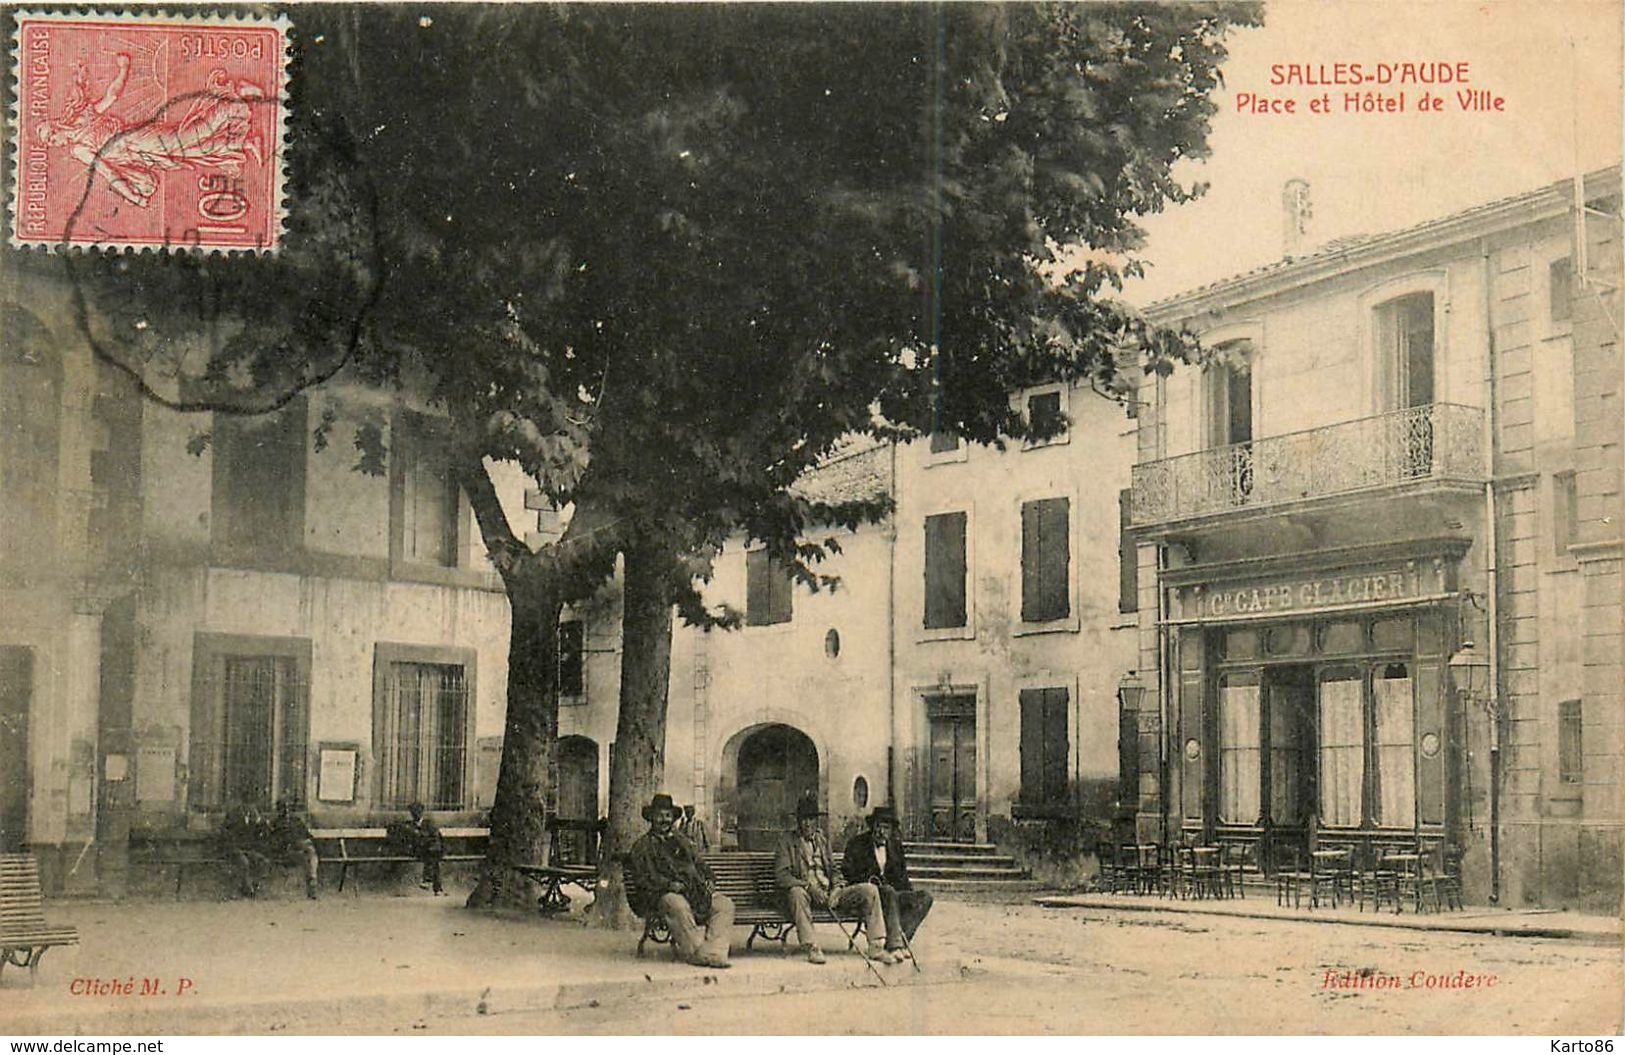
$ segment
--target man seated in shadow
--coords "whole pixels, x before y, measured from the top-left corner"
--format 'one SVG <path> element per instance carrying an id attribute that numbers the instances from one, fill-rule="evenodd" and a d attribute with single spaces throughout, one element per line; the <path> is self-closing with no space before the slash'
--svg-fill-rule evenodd
<path id="1" fill-rule="evenodd" d="M 230 869 L 234 888 L 240 897 L 251 898 L 258 895 L 262 881 L 269 869 L 269 860 L 265 853 L 270 837 L 270 830 L 257 807 L 236 803 L 228 807 L 216 835 L 220 852 Z"/>
<path id="2" fill-rule="evenodd" d="M 271 824 L 269 846 L 276 858 L 288 864 L 303 864 L 306 896 L 314 900 L 318 895 L 319 861 L 314 841 L 304 818 L 297 813 L 291 800 L 283 799 L 276 803 L 276 816 Z"/>
<path id="3" fill-rule="evenodd" d="M 879 889 L 888 938 L 888 950 L 902 957 L 910 957 L 909 943 L 933 905 L 932 894 L 912 889 L 901 839 L 898 834 L 898 818 L 892 806 L 879 806 L 872 811 L 868 819 L 868 830 L 858 833 L 847 843 L 843 858 L 843 870 L 849 883 L 870 882 Z"/>
<path id="4" fill-rule="evenodd" d="M 420 802 L 414 802 L 409 805 L 410 822 L 406 826 L 412 842 L 413 854 L 421 860 L 423 866 L 420 887 L 431 888 L 434 895 L 442 897 L 445 893 L 442 886 L 441 869 L 444 852 L 444 841 L 440 831 L 433 821 L 425 815 L 425 806 Z"/>
<path id="5" fill-rule="evenodd" d="M 729 897 L 716 891 L 714 876 L 697 849 L 674 829 L 680 812 L 669 795 L 657 793 L 641 813 L 651 828 L 631 847 L 626 864 L 638 894 L 638 903 L 631 906 L 636 914 L 646 919 L 654 912 L 664 916 L 678 955 L 691 965 L 721 969 L 731 967 L 727 958 L 735 906 Z"/>

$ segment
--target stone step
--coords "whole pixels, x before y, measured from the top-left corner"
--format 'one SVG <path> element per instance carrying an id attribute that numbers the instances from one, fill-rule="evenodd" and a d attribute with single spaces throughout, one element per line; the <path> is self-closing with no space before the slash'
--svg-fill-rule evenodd
<path id="1" fill-rule="evenodd" d="M 995 868 L 1008 869 L 1018 867 L 1013 857 L 1002 855 L 972 856 L 960 855 L 921 854 L 908 856 L 910 869 L 925 868 L 947 869 L 970 868 Z"/>
<path id="2" fill-rule="evenodd" d="M 1045 889 L 1044 883 L 1025 878 L 992 880 L 972 879 L 950 879 L 915 877 L 916 886 L 942 896 L 950 896 L 960 893 L 1006 893 L 1035 892 Z"/>
<path id="3" fill-rule="evenodd" d="M 910 855 L 940 853 L 985 856 L 998 855 L 998 848 L 991 844 L 932 841 L 913 841 L 905 840 L 904 845 L 906 852 Z"/>
<path id="4" fill-rule="evenodd" d="M 1017 867 L 983 867 L 977 868 L 967 867 L 937 868 L 910 864 L 910 878 L 921 880 L 947 879 L 952 880 L 980 880 L 993 881 L 1026 879 L 1025 873 Z"/>

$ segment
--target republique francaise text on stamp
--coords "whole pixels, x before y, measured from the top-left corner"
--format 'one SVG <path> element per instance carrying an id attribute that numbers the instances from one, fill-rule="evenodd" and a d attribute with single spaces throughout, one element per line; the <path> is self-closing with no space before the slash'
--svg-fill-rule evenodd
<path id="1" fill-rule="evenodd" d="M 13 85 L 11 235 L 13 245 L 275 251 L 281 235 L 288 21 L 261 17 L 18 12 L 13 43 Z"/>

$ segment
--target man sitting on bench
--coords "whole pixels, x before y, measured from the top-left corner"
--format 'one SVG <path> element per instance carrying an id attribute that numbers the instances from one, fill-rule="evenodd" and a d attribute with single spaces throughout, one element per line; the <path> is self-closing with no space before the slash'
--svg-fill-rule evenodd
<path id="1" fill-rule="evenodd" d="M 869 830 L 855 835 L 847 844 L 843 858 L 843 870 L 849 882 L 872 882 L 879 888 L 888 937 L 888 949 L 901 956 L 909 956 L 908 944 L 933 905 L 930 892 L 914 890 L 908 876 L 907 866 L 901 841 L 897 836 L 898 823 L 895 811 L 891 806 L 879 806 L 872 811 L 868 819 Z M 902 947 L 891 945 L 892 940 L 899 940 Z"/>
<path id="2" fill-rule="evenodd" d="M 627 862 L 641 902 L 631 907 L 643 919 L 656 912 L 664 917 L 679 956 L 692 965 L 714 968 L 728 968 L 729 936 L 735 909 L 732 900 L 715 890 L 715 878 L 695 847 L 673 829 L 679 813 L 670 795 L 656 794 L 641 813 L 651 828 L 631 848 Z"/>
<path id="3" fill-rule="evenodd" d="M 787 913 L 794 922 L 798 940 L 810 963 L 823 964 L 827 959 L 816 941 L 811 916 L 813 907 L 833 910 L 862 911 L 869 945 L 868 958 L 884 964 L 899 963 L 901 958 L 887 949 L 902 940 L 887 933 L 885 948 L 876 948 L 877 937 L 886 925 L 877 888 L 870 882 L 844 885 L 834 867 L 826 838 L 819 826 L 819 818 L 824 815 L 814 798 L 806 797 L 796 805 L 797 831 L 785 833 L 779 844 L 775 862 L 776 881 L 784 896 Z"/>
<path id="4" fill-rule="evenodd" d="M 444 895 L 441 876 L 441 867 L 444 854 L 444 841 L 438 828 L 433 821 L 425 816 L 425 806 L 420 802 L 413 802 L 408 807 L 411 820 L 406 826 L 410 838 L 411 852 L 422 861 L 422 876 L 419 887 L 431 888 L 434 896 Z"/>
<path id="5" fill-rule="evenodd" d="M 269 869 L 269 861 L 264 852 L 269 838 L 269 829 L 256 807 L 233 803 L 227 810 L 217 834 L 217 839 L 222 857 L 231 868 L 233 883 L 241 897 L 248 898 L 257 896 L 263 878 Z"/>
<path id="6" fill-rule="evenodd" d="M 281 799 L 276 804 L 277 813 L 270 830 L 270 847 L 277 857 L 287 863 L 302 863 L 304 871 L 306 897 L 315 900 L 318 895 L 318 854 L 311 834 L 303 818 L 294 811 L 294 804 L 289 799 Z"/>

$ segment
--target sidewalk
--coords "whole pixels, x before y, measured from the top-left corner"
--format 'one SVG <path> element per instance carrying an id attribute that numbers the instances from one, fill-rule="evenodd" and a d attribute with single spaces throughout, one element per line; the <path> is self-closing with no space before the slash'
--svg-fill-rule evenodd
<path id="1" fill-rule="evenodd" d="M 1150 895 L 1111 894 L 1047 895 L 1033 899 L 1043 907 L 1195 914 L 1304 923 L 1357 925 L 1411 930 L 1573 940 L 1594 944 L 1620 946 L 1622 939 L 1621 921 L 1583 913 L 1533 909 L 1521 910 L 1468 906 L 1465 910 L 1417 914 L 1409 910 L 1396 914 L 1391 909 L 1364 911 L 1351 907 L 1309 909 L 1278 906 L 1268 892 L 1239 899 L 1179 899 Z"/>
<path id="2" fill-rule="evenodd" d="M 668 947 L 649 947 L 641 960 L 634 955 L 637 933 L 594 930 L 576 918 L 546 919 L 532 913 L 483 914 L 465 911 L 460 898 L 363 895 L 304 899 L 212 902 L 49 903 L 49 920 L 78 927 L 82 945 L 47 953 L 33 988 L 26 971 L 9 966 L 0 977 L 0 1035 L 376 1032 L 408 1029 L 428 1015 L 453 1016 L 608 1006 L 623 1002 L 669 1000 L 674 1011 L 687 995 L 736 996 L 871 987 L 881 983 L 831 926 L 819 928 L 830 962 L 818 967 L 770 942 L 744 952 L 745 929 L 736 928 L 732 970 L 710 972 L 673 961 Z M 936 962 L 922 949 L 928 970 L 917 973 L 909 963 L 877 968 L 891 986 L 957 982 L 978 968 L 949 955 Z M 129 981 L 132 995 L 75 995 L 79 979 Z M 140 995 L 146 978 L 159 993 Z"/>

